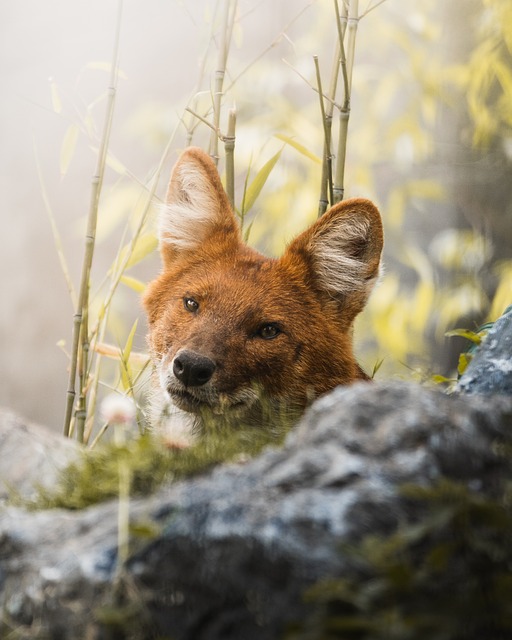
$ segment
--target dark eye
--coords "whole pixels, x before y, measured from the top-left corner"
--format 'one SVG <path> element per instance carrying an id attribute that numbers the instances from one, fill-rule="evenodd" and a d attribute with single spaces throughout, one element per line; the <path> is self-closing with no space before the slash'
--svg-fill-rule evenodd
<path id="1" fill-rule="evenodd" d="M 277 325 L 273 324 L 265 324 L 260 327 L 257 333 L 258 336 L 262 338 L 267 340 L 275 338 L 281 331 Z"/>
<path id="2" fill-rule="evenodd" d="M 192 313 L 196 312 L 199 308 L 199 303 L 195 300 L 193 298 L 185 297 L 183 300 L 184 306 L 186 310 Z"/>

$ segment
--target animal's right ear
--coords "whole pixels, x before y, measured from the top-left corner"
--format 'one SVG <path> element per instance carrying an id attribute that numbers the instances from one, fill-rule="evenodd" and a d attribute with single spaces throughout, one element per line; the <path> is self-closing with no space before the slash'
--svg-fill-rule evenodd
<path id="1" fill-rule="evenodd" d="M 218 234 L 221 245 L 234 238 L 238 240 L 240 233 L 238 225 L 221 182 L 215 165 L 208 155 L 200 149 L 191 147 L 184 151 L 173 168 L 167 192 L 166 201 L 160 210 L 159 223 L 159 237 L 162 256 L 165 264 L 170 264 L 182 254 L 196 250 L 206 239 Z"/>

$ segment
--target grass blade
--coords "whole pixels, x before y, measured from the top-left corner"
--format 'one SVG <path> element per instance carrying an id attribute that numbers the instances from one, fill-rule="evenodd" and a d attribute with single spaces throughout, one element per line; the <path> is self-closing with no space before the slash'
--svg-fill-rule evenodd
<path id="1" fill-rule="evenodd" d="M 51 224 L 52 232 L 57 253 L 74 309 L 76 308 L 77 302 L 77 297 L 70 274 L 62 243 L 61 237 L 58 228 L 50 203 L 43 178 L 42 172 L 36 147 L 34 142 L 34 152 L 38 177 L 40 185 L 42 198 Z"/>
<path id="2" fill-rule="evenodd" d="M 60 170 L 61 176 L 67 175 L 66 174 L 75 151 L 79 133 L 79 127 L 75 124 L 73 124 L 68 127 L 61 147 L 60 158 Z"/>
<path id="3" fill-rule="evenodd" d="M 135 278 L 126 275 L 122 275 L 119 282 L 121 282 L 130 288 L 134 291 L 139 294 L 143 293 L 146 287 L 145 283 Z"/>
<path id="4" fill-rule="evenodd" d="M 123 271 L 133 266 L 141 261 L 158 247 L 158 240 L 154 234 L 149 233 L 147 234 L 140 235 L 133 246 L 129 243 L 121 250 L 119 255 L 116 260 L 112 270 L 115 271 L 116 265 L 120 264 L 124 267 Z"/>
<path id="5" fill-rule="evenodd" d="M 60 114 L 62 110 L 62 104 L 57 86 L 52 77 L 50 80 L 50 85 L 52 105 L 55 113 Z"/>
<path id="6" fill-rule="evenodd" d="M 482 342 L 482 337 L 476 333 L 469 330 L 461 329 L 456 329 L 446 332 L 445 335 L 447 337 L 454 337 L 454 336 L 466 338 L 468 340 L 478 345 Z"/>
<path id="7" fill-rule="evenodd" d="M 283 134 L 275 134 L 274 138 L 275 137 L 292 147 L 301 154 L 307 158 L 318 164 L 321 164 L 321 159 L 317 155 L 310 151 L 304 146 L 292 138 Z"/>
<path id="8" fill-rule="evenodd" d="M 245 216 L 246 213 L 251 210 L 266 182 L 282 153 L 282 149 L 280 149 L 271 159 L 267 161 L 256 175 L 254 179 L 248 187 L 245 194 L 242 211 L 242 216 Z"/>

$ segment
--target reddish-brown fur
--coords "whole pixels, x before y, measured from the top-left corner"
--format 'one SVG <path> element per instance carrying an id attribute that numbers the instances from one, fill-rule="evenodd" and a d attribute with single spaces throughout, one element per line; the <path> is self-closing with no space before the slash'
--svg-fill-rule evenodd
<path id="1" fill-rule="evenodd" d="M 155 379 L 159 394 L 187 412 L 200 413 L 205 408 L 217 415 L 232 413 L 241 416 L 254 410 L 262 396 L 273 405 L 303 409 L 310 400 L 337 386 L 368 378 L 355 360 L 352 343 L 353 320 L 364 306 L 379 270 L 383 236 L 380 216 L 375 206 L 367 200 L 353 199 L 338 204 L 292 241 L 281 258 L 275 259 L 265 257 L 245 244 L 213 163 L 200 149 L 189 149 L 182 154 L 173 171 L 167 195 L 167 208 L 162 213 L 160 234 L 163 271 L 149 286 L 143 300 L 149 320 L 149 344 L 156 371 Z M 213 364 L 215 370 L 206 383 L 187 385 L 176 378 L 175 357 L 185 352 Z M 197 209 L 205 209 L 197 219 L 193 218 Z M 346 269 L 346 274 L 334 273 Z"/>

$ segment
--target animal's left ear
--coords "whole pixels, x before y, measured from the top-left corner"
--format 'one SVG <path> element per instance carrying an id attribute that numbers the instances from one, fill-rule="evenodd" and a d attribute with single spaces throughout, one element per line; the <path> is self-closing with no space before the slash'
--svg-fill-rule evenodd
<path id="1" fill-rule="evenodd" d="M 338 203 L 328 211 L 290 244 L 282 259 L 293 268 L 305 270 L 307 279 L 312 279 L 317 289 L 324 292 L 332 299 L 339 301 L 350 320 L 361 311 L 379 275 L 383 240 L 383 231 L 380 213 L 370 200 L 355 198 Z"/>

